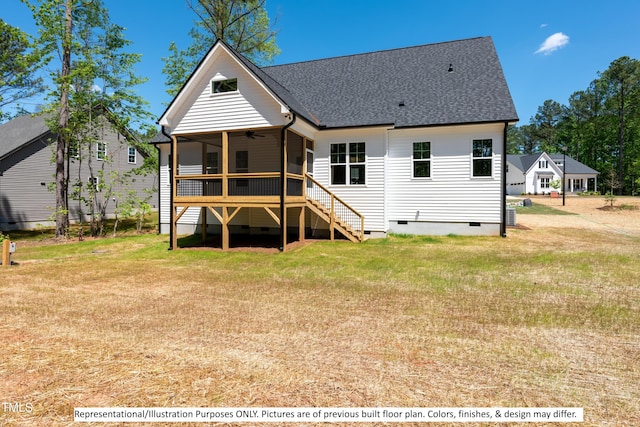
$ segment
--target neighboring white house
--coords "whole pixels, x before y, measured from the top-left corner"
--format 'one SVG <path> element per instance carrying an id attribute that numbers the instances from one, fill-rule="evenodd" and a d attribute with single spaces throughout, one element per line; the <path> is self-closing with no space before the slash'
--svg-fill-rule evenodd
<path id="1" fill-rule="evenodd" d="M 228 247 L 230 234 L 276 234 L 282 237 L 282 250 L 291 239 L 339 233 L 353 240 L 390 233 L 505 235 L 506 129 L 518 119 L 491 37 L 471 39 L 260 68 L 220 41 L 213 46 L 159 120 L 162 130 L 153 142 L 160 149 L 160 232 L 172 234 L 171 247 L 177 247 L 176 235 L 203 231 L 221 234 L 222 248 Z"/>
<path id="2" fill-rule="evenodd" d="M 587 191 L 597 191 L 597 178 L 600 173 L 568 156 L 561 154 L 548 154 L 544 152 L 530 155 L 507 155 L 507 194 L 512 195 L 531 194 L 548 194 L 553 191 L 562 191 L 562 174 L 566 174 L 565 193 L 575 193 Z M 561 184 L 559 189 L 555 190 L 552 185 L 555 180 Z M 562 166 L 566 159 L 566 166 Z"/>

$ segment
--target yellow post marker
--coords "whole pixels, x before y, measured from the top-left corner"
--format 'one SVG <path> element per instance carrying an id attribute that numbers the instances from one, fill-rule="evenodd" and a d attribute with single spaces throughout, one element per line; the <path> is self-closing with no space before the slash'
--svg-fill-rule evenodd
<path id="1" fill-rule="evenodd" d="M 2 256 L 2 265 L 6 267 L 10 266 L 11 265 L 10 260 L 10 241 L 7 239 L 3 241 Z"/>

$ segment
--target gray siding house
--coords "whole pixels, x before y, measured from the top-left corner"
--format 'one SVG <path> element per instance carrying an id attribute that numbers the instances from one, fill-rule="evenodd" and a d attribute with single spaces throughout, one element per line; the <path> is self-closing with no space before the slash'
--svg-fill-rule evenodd
<path id="1" fill-rule="evenodd" d="M 51 217 L 55 209 L 55 194 L 48 189 L 54 181 L 55 167 L 52 162 L 56 138 L 49 130 L 42 115 L 36 116 L 26 115 L 14 119 L 0 126 L 0 230 L 27 229 L 42 226 L 52 225 Z M 69 163 L 70 177 L 70 186 L 79 181 L 86 183 L 90 180 L 89 163 L 91 163 L 94 177 L 99 176 L 98 171 L 103 170 L 102 174 L 106 177 L 113 171 L 128 172 L 142 165 L 144 158 L 140 152 L 128 144 L 129 135 L 125 135 L 104 119 L 107 124 L 101 127 L 101 140 L 88 152 L 83 152 L 71 158 Z M 83 220 L 87 220 L 89 208 L 81 201 L 69 198 L 70 220 L 78 221 L 83 214 Z M 129 187 L 141 195 L 145 194 L 144 189 L 156 188 L 157 175 L 137 178 Z M 114 193 L 108 201 L 107 215 L 113 214 L 116 204 L 126 189 L 119 185 L 114 185 Z M 157 194 L 149 201 L 155 208 Z M 104 198 L 104 194 L 98 194 L 97 199 Z"/>

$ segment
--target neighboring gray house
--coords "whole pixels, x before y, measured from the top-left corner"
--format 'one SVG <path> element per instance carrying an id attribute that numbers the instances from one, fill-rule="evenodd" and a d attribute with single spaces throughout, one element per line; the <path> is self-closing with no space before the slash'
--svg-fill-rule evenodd
<path id="1" fill-rule="evenodd" d="M 51 218 L 55 208 L 55 194 L 47 188 L 54 180 L 55 167 L 52 161 L 55 145 L 55 136 L 49 130 L 42 115 L 35 116 L 25 115 L 14 119 L 0 126 L 0 230 L 25 229 L 34 228 L 40 225 L 52 225 Z M 116 130 L 110 122 L 100 128 L 101 140 L 92 147 L 91 153 L 84 152 L 72 157 L 69 162 L 70 178 L 70 188 L 76 181 L 88 182 L 91 176 L 88 166 L 91 161 L 94 179 L 99 176 L 98 170 L 104 169 L 104 176 L 108 176 L 111 171 L 127 172 L 142 165 L 144 159 L 143 155 L 127 143 L 129 137 L 128 132 Z M 141 195 L 145 194 L 143 189 L 156 187 L 157 175 L 137 178 L 131 187 Z M 77 222 L 83 212 L 85 221 L 89 210 L 82 202 L 69 199 L 70 219 Z M 115 185 L 115 192 L 108 201 L 107 214 L 113 214 L 115 206 L 124 191 L 120 185 Z M 155 207 L 157 196 L 153 196 L 150 202 Z M 104 200 L 104 194 L 98 194 L 96 198 Z"/>
<path id="2" fill-rule="evenodd" d="M 597 179 L 599 172 L 568 156 L 561 154 L 550 154 L 542 153 L 527 155 L 507 155 L 507 194 L 511 195 L 532 194 L 548 194 L 552 191 L 557 191 L 550 185 L 554 181 L 562 179 L 563 171 L 566 175 L 565 190 L 567 194 L 588 191 L 597 191 Z M 566 157 L 566 165 L 563 169 L 563 163 Z M 557 192 L 562 190 L 561 186 Z"/>
<path id="3" fill-rule="evenodd" d="M 357 242 L 367 236 L 384 236 L 388 233 L 500 235 L 505 233 L 506 130 L 518 117 L 491 37 L 476 38 L 260 68 L 220 40 L 212 47 L 158 121 L 163 130 L 154 141 L 160 152 L 160 232 L 172 233 L 171 247 L 177 247 L 176 235 L 201 231 L 221 233 L 222 248 L 228 247 L 230 233 L 280 233 L 282 250 L 291 239 L 337 232 Z"/>

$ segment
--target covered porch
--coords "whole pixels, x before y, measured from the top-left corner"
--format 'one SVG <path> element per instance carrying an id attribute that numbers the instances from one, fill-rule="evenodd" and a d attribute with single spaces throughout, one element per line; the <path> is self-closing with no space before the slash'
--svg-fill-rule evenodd
<path id="1" fill-rule="evenodd" d="M 284 250 L 293 239 L 304 241 L 310 215 L 315 215 L 326 222 L 332 239 L 336 230 L 355 242 L 364 238 L 364 217 L 312 179 L 313 165 L 314 141 L 284 127 L 267 128 L 234 130 L 194 134 L 172 135 L 169 162 L 171 188 L 171 248 L 178 248 L 177 224 L 185 214 L 199 212 L 199 232 L 203 243 L 214 240 L 223 251 L 229 249 L 231 234 L 245 232 L 255 229 L 261 234 L 278 232 L 280 240 L 279 250 Z"/>

